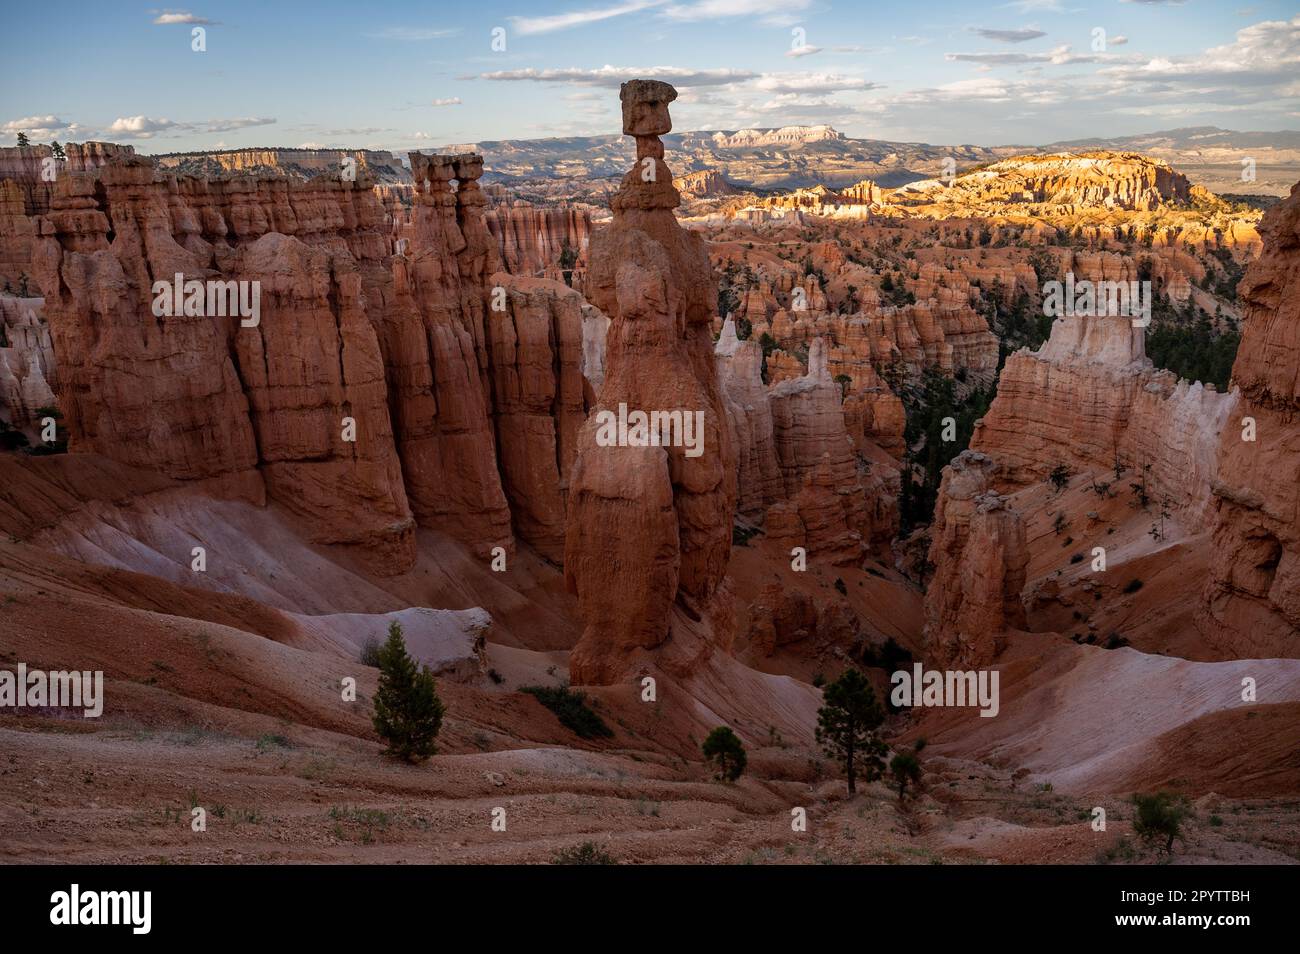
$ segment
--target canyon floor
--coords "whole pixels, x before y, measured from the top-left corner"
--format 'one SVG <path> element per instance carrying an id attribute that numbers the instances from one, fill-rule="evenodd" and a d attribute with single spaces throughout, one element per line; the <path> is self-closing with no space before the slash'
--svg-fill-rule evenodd
<path id="1" fill-rule="evenodd" d="M 636 687 L 588 689 L 593 708 L 615 732 L 597 743 L 578 739 L 519 685 L 562 683 L 575 621 L 556 568 L 525 550 L 508 574 L 492 574 L 449 539 L 422 533 L 417 566 L 378 588 L 334 549 L 301 543 L 291 514 L 220 501 L 95 457 L 8 458 L 0 498 L 0 641 L 8 662 L 105 669 L 107 706 L 95 721 L 48 712 L 0 717 L 0 858 L 13 862 L 166 863 L 256 862 L 544 863 L 589 841 L 620 863 L 818 864 L 1151 863 L 1289 863 L 1300 860 L 1300 799 L 1294 798 L 1296 705 L 1260 706 L 1170 725 L 1139 726 L 1132 742 L 1170 747 L 1164 758 L 1122 759 L 1101 774 L 1115 782 L 1094 787 L 1065 770 L 1079 760 L 1081 734 L 1112 755 L 1122 728 L 1103 705 L 1053 705 L 1065 728 L 1034 709 L 1034 692 L 1084 697 L 1129 675 L 1151 688 L 1166 657 L 1076 645 L 1062 637 L 1027 634 L 1008 649 L 998 738 L 981 741 L 979 718 L 893 719 L 891 735 L 933 738 L 920 797 L 902 803 L 885 782 L 866 783 L 854 797 L 809 736 L 816 706 L 807 683 L 725 661 L 724 681 L 733 709 L 772 709 L 773 692 L 787 694 L 787 708 L 737 784 L 718 782 L 696 754 L 710 691 L 701 681 L 664 682 L 657 705 L 642 703 Z M 271 606 L 289 593 L 298 605 L 347 612 L 356 632 L 382 632 L 388 612 L 413 601 L 487 606 L 496 620 L 484 651 L 493 678 L 439 679 L 448 714 L 436 756 L 416 767 L 387 760 L 370 730 L 367 703 L 378 677 L 345 647 L 307 642 L 287 612 Z M 1171 860 L 1134 839 L 1126 788 L 1171 784 L 1195 794 L 1196 820 Z M 883 567 L 870 574 L 842 571 L 864 616 L 908 630 L 906 587 Z M 778 564 L 760 540 L 736 552 L 732 584 L 742 593 Z M 1281 767 L 1273 777 L 1234 763 L 1237 730 L 1201 731 L 1212 721 L 1255 723 L 1239 735 L 1275 743 L 1245 762 Z M 199 531 L 209 543 L 213 580 L 188 586 L 183 539 Z M 824 662 L 779 654 L 765 661 L 768 669 L 807 670 Z M 338 681 L 347 674 L 358 679 L 359 702 L 342 702 Z M 807 831 L 792 831 L 791 809 L 806 808 Z M 190 829 L 195 805 L 207 811 L 207 831 Z M 1106 808 L 1106 832 L 1090 825 L 1095 807 Z M 1101 665 L 1105 671 L 1071 679 L 1078 665 Z M 505 808 L 505 831 L 490 824 L 497 808 Z M 94 546 L 100 566 L 78 560 Z M 258 563 L 276 551 L 275 570 Z"/>

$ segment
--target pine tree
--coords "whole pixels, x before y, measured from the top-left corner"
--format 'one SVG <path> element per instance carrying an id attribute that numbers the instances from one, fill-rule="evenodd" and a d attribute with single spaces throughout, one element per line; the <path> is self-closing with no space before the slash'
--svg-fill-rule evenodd
<path id="1" fill-rule="evenodd" d="M 910 750 L 897 753 L 890 762 L 889 768 L 898 786 L 900 803 L 905 799 L 907 786 L 911 784 L 914 788 L 920 780 L 922 773 L 919 753 L 925 748 L 926 740 L 921 737 Z"/>
<path id="2" fill-rule="evenodd" d="M 410 762 L 420 761 L 436 752 L 434 741 L 440 729 L 445 709 L 437 694 L 433 672 L 426 666 L 420 665 L 407 653 L 401 625 L 394 620 L 390 625 L 387 638 L 379 653 L 380 680 L 374 703 L 373 723 L 377 732 L 389 745 L 386 753 Z"/>
<path id="3" fill-rule="evenodd" d="M 19 131 L 17 134 L 17 146 L 22 147 L 30 146 L 30 141 L 25 132 Z"/>
<path id="4" fill-rule="evenodd" d="M 850 668 L 824 690 L 824 706 L 819 709 L 816 739 L 828 755 L 844 762 L 849 794 L 855 793 L 857 772 L 861 768 L 864 779 L 869 782 L 880 778 L 884 768 L 884 756 L 888 748 L 878 734 L 884 715 L 870 683 L 860 671 Z"/>
<path id="5" fill-rule="evenodd" d="M 741 741 L 729 727 L 721 726 L 711 731 L 702 746 L 702 752 L 706 759 L 716 765 L 719 777 L 733 782 L 741 776 L 747 764 L 747 756 Z"/>

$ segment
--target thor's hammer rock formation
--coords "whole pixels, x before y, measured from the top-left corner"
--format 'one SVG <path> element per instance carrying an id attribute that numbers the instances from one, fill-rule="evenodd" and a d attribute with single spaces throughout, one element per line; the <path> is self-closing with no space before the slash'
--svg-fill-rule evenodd
<path id="1" fill-rule="evenodd" d="M 571 656 L 571 678 L 578 684 L 612 683 L 640 661 L 638 657 L 669 639 L 675 602 L 690 621 L 702 620 L 723 577 L 730 552 L 732 515 L 736 496 L 734 453 L 716 374 L 710 325 L 716 305 L 716 289 L 703 239 L 679 227 L 672 213 L 679 200 L 659 137 L 672 129 L 667 106 L 677 97 L 674 88 L 662 82 L 637 80 L 622 85 L 623 132 L 636 139 L 637 161 L 612 199 L 613 222 L 592 238 L 588 289 L 591 302 L 609 318 L 605 380 L 592 413 L 581 431 L 570 487 L 565 552 L 565 580 L 578 599 L 586 629 Z M 650 420 L 647 428 L 614 428 L 608 422 L 625 413 L 632 424 L 640 412 Z M 676 430 L 662 422 L 679 420 Z"/>

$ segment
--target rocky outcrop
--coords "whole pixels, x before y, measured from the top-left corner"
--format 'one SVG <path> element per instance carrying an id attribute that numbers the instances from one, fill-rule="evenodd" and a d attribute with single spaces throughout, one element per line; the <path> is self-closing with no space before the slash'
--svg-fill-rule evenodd
<path id="1" fill-rule="evenodd" d="M 395 430 L 412 511 L 420 522 L 443 529 L 485 555 L 496 546 L 511 548 L 510 512 L 497 467 L 492 418 L 487 326 L 490 289 L 488 278 L 499 267 L 481 216 L 484 199 L 477 185 L 482 163 L 476 156 L 426 156 L 413 152 L 410 157 L 417 188 L 413 209 L 410 247 L 392 266 L 394 307 L 382 320 Z M 384 274 L 378 274 L 375 295 L 385 296 Z"/>
<path id="2" fill-rule="evenodd" d="M 531 277 L 542 277 L 579 287 L 588 264 L 592 225 L 590 213 L 586 208 L 564 205 L 553 207 L 536 207 L 526 202 L 514 201 L 500 204 L 486 211 L 485 222 L 496 245 L 502 265 L 509 273 Z"/>
<path id="3" fill-rule="evenodd" d="M 713 134 L 712 143 L 717 148 L 751 148 L 759 146 L 801 144 L 831 140 L 844 140 L 844 135 L 829 125 L 819 125 L 807 126 L 796 125 L 770 129 L 747 128 L 734 132 L 718 132 Z"/>
<path id="4" fill-rule="evenodd" d="M 988 456 L 966 450 L 945 469 L 931 531 L 930 562 L 936 570 L 925 597 L 925 655 L 936 665 L 954 668 L 972 668 L 986 665 L 997 657 L 1009 629 L 1025 629 L 1026 617 L 1020 594 L 1025 585 L 1028 556 L 1023 520 L 1005 497 L 991 489 L 997 467 Z"/>
<path id="5" fill-rule="evenodd" d="M 839 385 L 830 376 L 824 340 L 815 338 L 808 353 L 808 374 L 774 385 L 770 394 L 777 458 L 789 504 L 782 507 L 781 515 L 768 534 L 807 548 L 809 556 L 835 563 L 851 563 L 861 558 L 867 541 L 874 535 L 868 504 L 868 491 L 861 481 L 853 444 L 846 429 Z"/>
<path id="6" fill-rule="evenodd" d="M 30 439 L 34 439 L 40 429 L 39 409 L 56 406 L 57 402 L 51 386 L 57 383 L 53 346 L 48 328 L 40 316 L 43 302 L 40 298 L 23 299 L 0 295 L 0 419 L 13 428 L 24 431 Z"/>
<path id="7" fill-rule="evenodd" d="M 48 216 L 40 217 L 34 264 L 47 294 L 46 311 L 60 368 L 60 396 L 74 450 L 87 450 L 183 479 L 213 480 L 225 490 L 259 501 L 266 489 L 306 519 L 320 542 L 358 544 L 382 562 L 401 566 L 413 558 L 411 521 L 389 423 L 380 346 L 367 312 L 357 260 L 340 231 L 364 248 L 373 200 L 366 189 L 324 180 L 300 191 L 258 182 L 155 181 L 151 164 L 129 159 L 86 174 L 64 176 L 56 185 Z M 193 280 L 233 280 L 258 289 L 260 312 L 256 325 L 200 314 L 154 315 L 153 281 L 179 273 Z"/>
<path id="8" fill-rule="evenodd" d="M 998 205 L 1052 205 L 1060 211 L 1077 211 L 1090 208 L 1149 211 L 1166 204 L 1185 203 L 1192 199 L 1193 188 L 1186 177 L 1161 160 L 1134 153 L 1091 152 L 1075 154 L 1067 153 L 1009 158 L 948 180 L 927 180 L 902 187 L 889 195 L 891 203 L 939 202 L 972 210 L 996 211 Z"/>
<path id="9" fill-rule="evenodd" d="M 673 185 L 681 194 L 695 198 L 706 198 L 741 194 L 740 190 L 730 183 L 720 171 L 707 169 L 688 173 L 673 180 Z"/>
<path id="10" fill-rule="evenodd" d="M 593 237 L 588 287 L 590 301 L 609 317 L 605 378 L 594 413 L 581 430 L 570 484 L 565 553 L 565 580 L 577 597 L 586 628 L 569 661 L 574 683 L 609 683 L 624 674 L 644 651 L 660 646 L 668 636 L 671 607 L 679 602 L 695 620 L 710 617 L 709 603 L 723 578 L 730 550 L 736 490 L 734 452 L 715 370 L 710 323 L 716 304 L 716 290 L 703 239 L 678 227 L 672 212 L 680 200 L 663 157 L 661 136 L 672 129 L 667 107 L 677 96 L 672 86 L 654 81 L 632 81 L 622 85 L 623 131 L 636 139 L 637 160 L 610 203 L 615 216 L 609 227 Z M 702 425 L 698 455 L 688 456 L 686 446 L 650 446 L 635 437 L 625 446 L 600 429 L 603 419 L 622 410 L 685 414 Z"/>
<path id="11" fill-rule="evenodd" d="M 762 379 L 762 347 L 752 337 L 743 341 L 737 337 L 734 320 L 728 318 L 724 323 L 715 351 L 719 379 L 736 456 L 738 497 L 736 510 L 739 516 L 753 523 L 761 522 L 767 507 L 785 497 L 784 479 L 777 456 L 772 412 L 766 385 Z"/>
<path id="12" fill-rule="evenodd" d="M 1212 645 L 1232 648 L 1238 655 L 1273 656 L 1300 654 L 1300 373 L 1300 186 L 1296 186 L 1288 199 L 1267 214 L 1261 227 L 1264 238 L 1264 253 L 1247 273 L 1238 289 L 1247 309 L 1242 338 L 1233 371 L 1233 384 L 1241 391 L 1218 446 L 1218 475 L 1214 485 L 1212 566 L 1197 626 Z"/>
<path id="13" fill-rule="evenodd" d="M 46 311 L 60 370 L 57 387 L 74 451 L 90 451 L 260 502 L 268 494 L 305 519 L 315 541 L 354 545 L 383 572 L 399 572 L 412 562 L 414 521 L 448 532 L 485 556 L 495 546 L 513 547 L 510 508 L 499 476 L 487 310 L 496 249 L 482 221 L 481 161 L 475 156 L 411 156 L 416 183 L 408 244 L 395 256 L 385 210 L 364 174 L 355 181 L 323 176 L 301 183 L 289 177 L 208 179 L 156 178 L 151 162 L 117 155 L 101 167 L 61 177 L 54 185 L 48 214 L 38 217 L 34 267 L 42 284 L 57 291 L 46 298 Z M 256 321 L 212 314 L 203 303 L 189 314 L 155 314 L 154 281 L 238 282 L 260 302 Z M 581 355 L 581 326 L 571 346 Z"/>
<path id="14" fill-rule="evenodd" d="M 56 181 L 63 176 L 92 171 L 112 162 L 130 160 L 135 156 L 133 147 L 101 142 L 67 143 L 62 160 L 54 156 L 52 147 L 44 144 L 0 148 L 0 278 L 8 294 L 39 295 L 40 288 L 32 266 L 32 248 L 36 233 L 33 216 L 48 212 Z"/>
<path id="15" fill-rule="evenodd" d="M 585 384 L 584 329 L 603 316 L 584 314 L 595 310 L 576 292 L 559 282 L 495 273 L 489 281 L 506 290 L 504 312 L 489 314 L 488 335 L 495 423 L 502 482 L 510 503 L 516 533 L 557 564 L 563 559 L 568 478 L 577 450 L 578 433 L 585 420 L 591 386 Z"/>
<path id="16" fill-rule="evenodd" d="M 177 174 L 205 178 L 215 178 L 230 174 L 250 174 L 262 177 L 285 176 L 305 181 L 319 174 L 337 175 L 345 158 L 352 160 L 358 173 L 364 172 L 371 181 L 385 184 L 410 183 L 410 174 L 396 154 L 386 150 L 289 148 L 254 148 L 166 154 L 154 156 L 159 169 Z"/>
<path id="17" fill-rule="evenodd" d="M 1230 423 L 1233 398 L 1200 383 L 1181 380 L 1169 371 L 1156 371 L 1144 354 L 1144 328 L 1134 326 L 1128 317 L 1073 317 L 1057 318 L 1050 339 L 1036 352 L 1022 350 L 1008 358 L 999 380 L 998 395 L 985 417 L 976 426 L 970 448 L 991 455 L 998 463 L 997 487 L 1005 491 L 1046 479 L 1053 469 L 1063 464 L 1073 472 L 1091 471 L 1101 479 L 1118 465 L 1131 482 L 1146 474 L 1149 498 L 1160 502 L 1167 497 L 1172 508 L 1200 520 L 1211 503 L 1210 488 L 1217 475 L 1219 439 Z"/>

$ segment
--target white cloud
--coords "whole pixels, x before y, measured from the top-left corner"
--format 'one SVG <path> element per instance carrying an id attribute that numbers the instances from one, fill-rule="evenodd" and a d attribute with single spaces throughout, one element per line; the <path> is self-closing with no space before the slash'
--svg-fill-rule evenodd
<path id="1" fill-rule="evenodd" d="M 1011 30 L 1007 29 L 969 28 L 970 31 L 986 39 L 1012 43 L 1019 43 L 1047 36 L 1046 32 L 1032 27 Z"/>
<path id="2" fill-rule="evenodd" d="M 458 97 L 452 97 L 448 98 L 437 98 L 431 101 L 430 105 L 437 107 L 451 106 L 456 105 L 462 105 L 462 100 Z"/>
<path id="3" fill-rule="evenodd" d="M 201 132 L 224 132 L 251 127 L 274 124 L 278 121 L 273 118 L 234 118 L 230 119 L 220 119 L 210 120 L 205 123 L 197 124 Z M 192 128 L 187 123 L 185 128 Z"/>
<path id="4" fill-rule="evenodd" d="M 156 133 L 176 128 L 181 125 L 165 118 L 155 119 L 142 115 L 137 116 L 117 118 L 108 128 L 109 133 L 122 138 L 134 138 L 143 139 L 152 138 Z"/>
<path id="5" fill-rule="evenodd" d="M 757 74 L 746 71 L 725 69 L 711 70 L 695 70 L 673 67 L 627 68 L 608 65 L 597 69 L 548 69 L 540 70 L 533 68 L 492 72 L 479 74 L 479 78 L 496 81 L 529 81 L 613 87 L 632 79 L 658 79 L 680 86 L 724 85 L 754 78 Z"/>
<path id="6" fill-rule="evenodd" d="M 1003 6 L 1017 9 L 1020 13 L 1037 12 L 1065 13 L 1060 0 L 1013 0 Z"/>
<path id="7" fill-rule="evenodd" d="M 512 16 L 507 18 L 512 24 L 516 32 L 522 35 L 538 34 L 567 29 L 605 20 L 663 5 L 668 0 L 628 0 L 615 6 L 543 16 L 532 17 Z"/>
<path id="8" fill-rule="evenodd" d="M 763 75 L 754 84 L 757 88 L 771 93 L 824 94 L 840 91 L 854 90 L 861 91 L 877 88 L 879 84 L 870 83 L 863 78 L 826 73 L 773 73 Z"/>
<path id="9" fill-rule="evenodd" d="M 1211 48 L 1197 56 L 1185 58 L 1160 57 L 1150 58 L 1131 68 L 1118 67 L 1101 71 L 1104 75 L 1121 84 L 1159 83 L 1163 89 L 1178 87 L 1203 93 L 1209 90 L 1233 87 L 1239 92 L 1254 90 L 1267 95 L 1285 95 L 1284 90 L 1300 72 L 1300 14 L 1289 21 L 1263 21 L 1238 30 L 1234 42 Z"/>
<path id="10" fill-rule="evenodd" d="M 806 44 L 799 47 L 795 47 L 787 51 L 784 55 L 787 57 L 798 58 L 816 54 L 822 52 L 822 48 Z"/>
<path id="11" fill-rule="evenodd" d="M 1049 63 L 1055 65 L 1070 65 L 1084 63 L 1141 63 L 1143 58 L 1133 56 L 1123 57 L 1116 54 L 1095 53 L 1081 54 L 1072 53 L 1070 45 L 1061 45 L 1046 53 L 993 52 L 989 53 L 947 53 L 944 58 L 949 61 L 977 63 L 985 66 L 996 65 L 1018 65 L 1036 63 Z"/>
<path id="12" fill-rule="evenodd" d="M 694 21 L 742 17 L 757 18 L 767 26 L 789 26 L 800 21 L 802 12 L 811 5 L 812 0 L 697 0 L 691 3 L 674 4 L 665 10 L 665 15 L 673 19 L 685 21 Z"/>
<path id="13" fill-rule="evenodd" d="M 143 115 L 116 118 L 103 132 L 106 136 L 123 139 L 150 139 L 160 134 L 199 133 L 214 133 L 227 132 L 252 127 L 275 124 L 277 119 L 257 117 L 212 119 L 200 122 L 178 122 L 165 118 L 154 118 Z"/>
<path id="14" fill-rule="evenodd" d="M 156 25 L 219 25 L 220 22 L 185 11 L 166 11 L 159 13 L 151 22 Z"/>
<path id="15" fill-rule="evenodd" d="M 74 123 L 66 122 L 54 115 L 26 117 L 9 121 L 0 126 L 0 132 L 16 136 L 18 132 L 23 132 L 31 138 L 41 139 L 54 138 L 61 136 L 74 135 L 81 127 Z"/>

